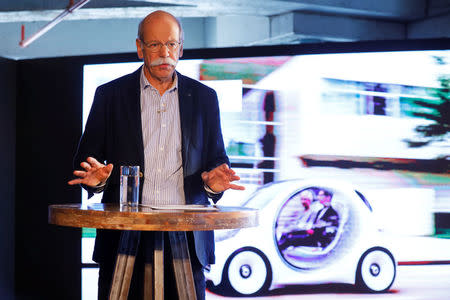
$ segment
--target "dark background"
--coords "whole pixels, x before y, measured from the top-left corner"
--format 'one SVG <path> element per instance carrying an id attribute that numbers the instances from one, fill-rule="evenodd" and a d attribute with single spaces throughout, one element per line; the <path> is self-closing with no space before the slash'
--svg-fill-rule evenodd
<path id="1" fill-rule="evenodd" d="M 81 229 L 49 225 L 47 219 L 48 205 L 64 203 L 78 203 L 82 200 L 80 187 L 69 187 L 66 182 L 72 178 L 72 161 L 81 133 L 83 64 L 136 61 L 135 53 L 117 55 L 70 57 L 14 61 L 0 58 L 0 155 L 2 167 L 0 174 L 0 239 L 0 299 L 81 299 Z M 185 50 L 184 58 L 239 57 L 345 52 L 444 49 L 450 48 L 450 39 L 427 40 L 343 43 L 330 43 L 269 47 L 229 48 L 201 50 Z M 438 216 L 439 222 L 448 223 L 448 216 Z"/>

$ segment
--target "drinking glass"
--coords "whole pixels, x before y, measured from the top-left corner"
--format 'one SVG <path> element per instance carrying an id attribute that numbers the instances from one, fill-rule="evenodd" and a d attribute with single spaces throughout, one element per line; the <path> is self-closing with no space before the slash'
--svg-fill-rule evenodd
<path id="1" fill-rule="evenodd" d="M 139 201 L 139 166 L 120 166 L 120 202 L 121 206 L 138 207 Z"/>

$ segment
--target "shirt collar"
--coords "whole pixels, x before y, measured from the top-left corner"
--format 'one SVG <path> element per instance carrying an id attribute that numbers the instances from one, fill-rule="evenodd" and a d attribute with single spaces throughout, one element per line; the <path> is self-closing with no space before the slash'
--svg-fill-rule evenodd
<path id="1" fill-rule="evenodd" d="M 144 73 L 144 66 L 142 66 L 140 76 L 140 87 L 141 91 L 145 90 L 148 88 L 152 89 L 156 91 L 158 90 L 152 86 L 147 79 Z M 173 82 L 171 86 L 166 92 L 171 92 L 176 90 L 178 86 L 178 81 L 177 72 L 174 72 L 174 78 Z"/>

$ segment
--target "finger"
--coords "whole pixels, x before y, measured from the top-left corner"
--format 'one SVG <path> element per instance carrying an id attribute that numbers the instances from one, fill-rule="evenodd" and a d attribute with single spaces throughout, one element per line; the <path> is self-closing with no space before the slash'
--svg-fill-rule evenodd
<path id="1" fill-rule="evenodd" d="M 113 164 L 109 163 L 111 164 L 108 164 L 105 168 L 105 169 L 108 174 L 108 176 L 110 175 L 113 169 Z"/>
<path id="2" fill-rule="evenodd" d="M 92 157 L 88 157 L 87 159 L 87 163 L 88 162 L 93 166 L 91 167 L 99 168 L 105 166 L 99 162 L 94 158 Z"/>
<path id="3" fill-rule="evenodd" d="M 201 173 L 201 177 L 204 182 L 206 182 L 208 180 L 209 176 L 208 177 L 208 172 L 205 171 Z"/>
<path id="4" fill-rule="evenodd" d="M 230 189 L 237 190 L 245 190 L 245 187 L 240 185 L 232 184 L 230 184 L 229 187 Z"/>
<path id="5" fill-rule="evenodd" d="M 229 169 L 228 164 L 224 163 L 220 165 L 219 168 L 224 169 Z"/>
<path id="6" fill-rule="evenodd" d="M 240 179 L 240 177 L 236 175 L 235 175 L 231 176 L 230 182 L 231 181 L 241 180 Z"/>
<path id="7" fill-rule="evenodd" d="M 101 181 L 108 179 L 111 174 L 113 167 L 113 165 L 112 164 L 108 164 L 108 165 L 100 169 Z"/>
<path id="8" fill-rule="evenodd" d="M 212 170 L 212 171 L 227 172 L 228 172 L 229 168 L 227 164 L 225 163 L 224 163 L 220 165 Z"/>
<path id="9" fill-rule="evenodd" d="M 75 179 L 68 181 L 68 184 L 71 185 L 75 185 L 80 184 L 82 183 L 82 179 Z"/>
<path id="10" fill-rule="evenodd" d="M 237 174 L 236 173 L 233 169 L 228 169 L 230 174 L 233 175 Z"/>
<path id="11" fill-rule="evenodd" d="M 88 171 L 92 168 L 90 164 L 86 162 L 83 162 L 79 165 L 86 170 L 87 171 Z"/>
<path id="12" fill-rule="evenodd" d="M 83 171 L 79 171 L 77 170 L 73 172 L 74 175 L 80 177 L 84 178 L 85 176 L 86 178 L 87 172 Z"/>
<path id="13" fill-rule="evenodd" d="M 231 175 L 230 174 L 228 171 L 229 170 L 222 170 L 216 173 L 216 175 L 220 178 L 224 179 L 225 180 L 229 179 Z"/>
<path id="14" fill-rule="evenodd" d="M 213 170 L 211 171 L 215 171 L 215 173 L 219 176 L 224 177 L 228 177 L 233 174 L 233 171 L 227 167 L 229 166 L 225 164 L 224 164 Z"/>
<path id="15" fill-rule="evenodd" d="M 223 168 L 225 169 L 220 170 L 228 176 L 231 177 L 235 175 L 236 173 L 233 169 L 227 168 Z"/>

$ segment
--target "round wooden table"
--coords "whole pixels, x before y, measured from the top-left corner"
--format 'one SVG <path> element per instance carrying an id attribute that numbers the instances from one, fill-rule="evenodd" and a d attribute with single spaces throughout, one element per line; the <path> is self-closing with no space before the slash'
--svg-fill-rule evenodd
<path id="1" fill-rule="evenodd" d="M 50 205 L 48 219 L 51 224 L 64 226 L 122 230 L 119 248 L 110 294 L 110 299 L 127 299 L 137 250 L 141 231 L 154 231 L 156 236 L 152 263 L 146 263 L 145 272 L 144 299 L 164 299 L 163 286 L 164 270 L 163 266 L 164 238 L 163 232 L 168 231 L 169 238 L 173 256 L 173 264 L 179 299 L 196 299 L 195 287 L 192 272 L 186 236 L 186 231 L 199 231 L 242 228 L 256 226 L 258 225 L 258 212 L 254 209 L 238 207 L 189 205 L 181 206 L 152 207 L 148 206 L 129 207 L 116 204 L 97 204 L 76 204 Z"/>

